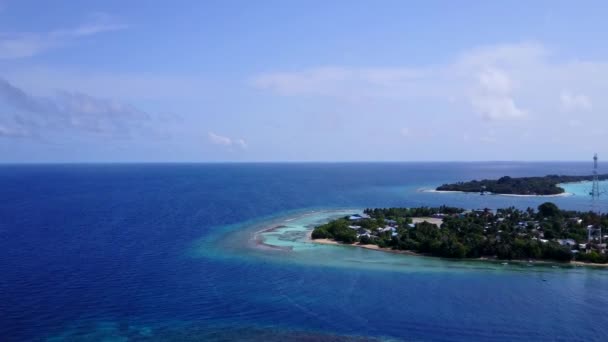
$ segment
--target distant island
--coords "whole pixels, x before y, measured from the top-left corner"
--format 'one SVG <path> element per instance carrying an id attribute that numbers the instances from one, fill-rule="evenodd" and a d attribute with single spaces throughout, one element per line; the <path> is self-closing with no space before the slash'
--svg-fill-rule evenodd
<path id="1" fill-rule="evenodd" d="M 466 210 L 455 207 L 366 209 L 363 214 L 349 216 L 334 220 L 314 228 L 310 238 L 319 243 L 344 244 L 399 253 L 407 253 L 456 259 L 541 260 L 603 264 L 608 263 L 606 252 L 606 244 L 602 242 L 601 227 L 606 227 L 608 223 L 608 215 L 589 212 L 562 211 L 554 203 L 544 203 L 536 209 L 521 210 L 511 207 L 494 211 L 489 209 L 475 210 Z"/>
<path id="2" fill-rule="evenodd" d="M 496 194 L 523 195 L 557 195 L 562 194 L 566 191 L 557 185 L 563 183 L 569 183 L 587 181 L 591 181 L 594 176 L 575 176 L 553 175 L 549 175 L 542 177 L 514 177 L 504 176 L 497 180 L 491 180 L 485 179 L 480 181 L 476 180 L 442 185 L 436 188 L 436 191 L 450 191 L 469 192 Z M 598 175 L 599 180 L 604 180 L 608 179 L 608 174 Z"/>

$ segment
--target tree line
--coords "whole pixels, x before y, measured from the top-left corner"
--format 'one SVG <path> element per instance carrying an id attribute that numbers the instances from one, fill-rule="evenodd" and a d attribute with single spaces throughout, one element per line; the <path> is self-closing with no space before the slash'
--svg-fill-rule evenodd
<path id="1" fill-rule="evenodd" d="M 587 225 L 608 226 L 608 217 L 591 212 L 581 212 L 560 210 L 554 203 L 544 203 L 535 210 L 531 208 L 521 210 L 514 207 L 499 209 L 495 212 L 488 210 L 466 212 L 462 209 L 450 207 L 439 207 L 367 209 L 365 211 L 370 217 L 353 222 L 346 217 L 338 219 L 316 227 L 312 234 L 312 239 L 327 238 L 346 243 L 374 244 L 386 248 L 412 251 L 423 254 L 448 258 L 477 258 L 484 257 L 508 260 L 515 259 L 544 259 L 567 262 L 576 257 L 576 260 L 599 263 L 608 263 L 608 258 L 596 248 L 587 253 L 583 250 L 578 251 L 580 243 L 587 243 Z M 427 222 L 410 225 L 413 217 L 428 216 L 440 213 L 445 215 L 441 227 Z M 394 224 L 396 234 L 389 230 L 382 233 L 381 229 L 389 220 Z M 576 243 L 572 246 L 562 246 L 557 239 L 571 239 Z M 360 234 L 352 225 L 368 230 L 371 234 Z M 598 242 L 591 242 L 591 248 L 597 247 Z"/>
<path id="2" fill-rule="evenodd" d="M 477 180 L 440 185 L 436 190 L 443 191 L 483 192 L 489 192 L 499 194 L 541 195 L 552 195 L 564 193 L 564 189 L 557 185 L 561 183 L 569 183 L 593 180 L 593 176 L 575 176 L 553 175 L 549 175 L 542 177 L 518 177 L 520 178 L 505 176 L 495 180 L 484 179 L 479 181 Z M 608 179 L 608 174 L 598 175 L 599 180 L 604 180 Z"/>

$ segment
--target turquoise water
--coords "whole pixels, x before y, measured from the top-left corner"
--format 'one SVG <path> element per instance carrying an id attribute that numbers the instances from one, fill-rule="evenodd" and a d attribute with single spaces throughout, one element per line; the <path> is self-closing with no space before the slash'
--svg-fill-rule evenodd
<path id="1" fill-rule="evenodd" d="M 467 208 L 515 206 L 537 206 L 548 199 L 425 193 L 419 189 L 460 180 L 548 174 L 585 174 L 590 166 L 584 163 L 347 163 L 343 164 L 239 164 L 61 165 L 0 166 L 0 183 L 4 200 L 0 210 L 0 330 L 1 341 L 130 341 L 245 340 L 252 341 L 375 340 L 503 341 L 518 340 L 603 340 L 608 332 L 605 309 L 608 304 L 608 270 L 579 267 L 530 266 L 469 261 L 465 262 L 392 254 L 352 247 L 311 244 L 306 238 L 306 231 L 321 221 L 368 207 L 453 205 Z M 564 208 L 586 210 L 592 205 L 583 192 L 574 196 L 549 199 Z M 261 237 L 270 247 L 260 246 L 255 233 L 270 227 L 282 227 Z M 604 211 L 608 206 L 605 197 L 594 205 Z"/>
<path id="2" fill-rule="evenodd" d="M 556 263 L 530 263 L 512 262 L 505 264 L 501 261 L 461 260 L 457 261 L 446 259 L 406 255 L 366 249 L 345 245 L 330 245 L 316 243 L 310 239 L 309 233 L 317 225 L 327 222 L 332 219 L 362 212 L 362 210 L 350 209 L 342 210 L 320 211 L 289 215 L 240 229 L 238 235 L 224 235 L 224 241 L 217 241 L 216 245 L 224 251 L 228 250 L 227 245 L 232 244 L 240 247 L 232 249 L 233 254 L 245 257 L 255 256 L 272 262 L 285 262 L 318 265 L 329 267 L 356 268 L 362 269 L 409 273 L 414 272 L 450 272 L 483 271 L 540 273 L 549 272 L 574 272 L 585 271 L 578 267 Z"/>
<path id="3" fill-rule="evenodd" d="M 575 196 L 583 198 L 588 198 L 592 188 L 592 182 L 579 182 L 577 183 L 572 183 L 560 184 L 560 187 L 564 188 L 566 192 Z M 605 193 L 608 188 L 608 181 L 599 181 L 600 192 Z"/>

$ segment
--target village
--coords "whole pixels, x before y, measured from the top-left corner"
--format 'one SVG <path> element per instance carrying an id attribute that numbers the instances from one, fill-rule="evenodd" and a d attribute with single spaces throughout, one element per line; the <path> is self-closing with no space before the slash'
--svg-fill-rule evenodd
<path id="1" fill-rule="evenodd" d="M 313 238 L 328 238 L 346 243 L 373 244 L 381 247 L 399 250 L 408 250 L 437 256 L 459 258 L 490 257 L 500 259 L 551 259 L 559 261 L 568 261 L 573 260 L 598 263 L 607 263 L 606 246 L 607 235 L 603 235 L 602 228 L 607 222 L 607 216 L 589 212 L 562 211 L 552 203 L 544 203 L 537 209 L 518 210 L 513 207 L 495 210 L 487 209 L 467 210 L 449 207 L 429 208 L 409 208 L 365 209 L 363 213 L 354 214 L 317 227 L 313 233 Z"/>

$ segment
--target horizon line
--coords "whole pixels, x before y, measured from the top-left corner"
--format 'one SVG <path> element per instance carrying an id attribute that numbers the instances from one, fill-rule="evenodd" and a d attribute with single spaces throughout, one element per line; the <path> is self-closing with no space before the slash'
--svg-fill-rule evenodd
<path id="1" fill-rule="evenodd" d="M 274 161 L 262 160 L 260 161 L 40 161 L 0 162 L 0 166 L 9 165 L 82 165 L 105 164 L 357 164 L 361 164 L 402 163 L 577 163 L 586 162 L 593 163 L 593 160 L 390 160 L 368 161 L 362 160 L 340 161 L 317 160 L 309 161 Z M 598 163 L 602 163 L 600 160 Z"/>

